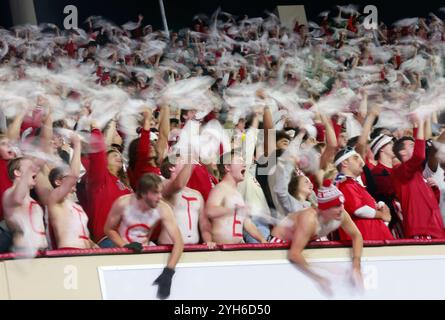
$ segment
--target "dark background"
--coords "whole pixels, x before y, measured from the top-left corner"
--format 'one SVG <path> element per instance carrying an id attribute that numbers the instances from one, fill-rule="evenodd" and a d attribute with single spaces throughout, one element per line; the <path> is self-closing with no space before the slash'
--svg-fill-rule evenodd
<path id="1" fill-rule="evenodd" d="M 378 8 L 379 20 L 388 23 L 407 17 L 427 16 L 429 12 L 434 11 L 440 18 L 445 18 L 445 13 L 437 13 L 437 9 L 445 6 L 445 1 L 441 0 L 414 1 L 410 0 L 396 2 L 387 0 L 350 1 L 328 0 L 319 1 L 299 0 L 219 0 L 195 1 L 163 0 L 170 30 L 190 26 L 193 16 L 198 13 L 204 13 L 210 16 L 219 6 L 225 11 L 240 16 L 246 14 L 251 17 L 258 16 L 264 16 L 264 10 L 273 11 L 277 5 L 305 4 L 307 19 L 317 21 L 317 16 L 319 12 L 332 9 L 336 4 L 345 5 L 351 3 L 361 4 L 361 11 L 366 4 L 373 4 Z M 38 22 L 49 22 L 62 26 L 64 18 L 63 9 L 66 5 L 74 5 L 78 8 L 79 18 L 79 27 L 83 26 L 81 22 L 91 15 L 101 15 L 120 25 L 128 21 L 136 21 L 138 13 L 142 13 L 145 17 L 144 24 L 151 24 L 156 28 L 162 28 L 162 23 L 158 0 L 34 0 Z M 12 24 L 9 7 L 9 0 L 0 0 L 0 25 L 9 28 Z"/>

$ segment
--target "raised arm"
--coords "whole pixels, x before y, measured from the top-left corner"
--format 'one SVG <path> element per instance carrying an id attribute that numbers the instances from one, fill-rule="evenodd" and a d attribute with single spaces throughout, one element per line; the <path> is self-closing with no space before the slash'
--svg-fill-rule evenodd
<path id="1" fill-rule="evenodd" d="M 152 115 L 152 111 L 147 108 L 143 113 L 144 120 L 143 121 L 143 126 L 137 147 L 136 152 L 136 159 L 134 167 L 134 172 L 144 172 L 145 168 L 149 166 L 150 152 L 151 145 L 150 140 L 151 131 L 150 133 Z"/>
<path id="2" fill-rule="evenodd" d="M 161 163 L 164 158 L 165 154 L 168 149 L 168 137 L 170 130 L 170 109 L 167 103 L 161 106 L 159 120 L 159 138 L 156 145 L 156 150 L 158 155 L 158 159 L 157 163 Z"/>
<path id="3" fill-rule="evenodd" d="M 272 150 L 273 146 L 270 145 L 270 142 L 274 143 L 274 141 L 273 141 L 269 141 L 268 136 L 269 132 L 274 128 L 273 122 L 273 118 L 269 107 L 265 107 L 263 117 L 264 140 L 264 155 L 265 157 L 269 156 L 269 155 Z"/>
<path id="4" fill-rule="evenodd" d="M 89 155 L 89 163 L 88 178 L 88 182 L 92 187 L 96 187 L 104 182 L 106 177 L 107 171 L 106 147 L 105 145 L 104 138 L 99 128 L 93 122 L 92 126 L 91 135 L 90 148 L 92 152 Z"/>
<path id="5" fill-rule="evenodd" d="M 247 130 L 245 138 L 246 151 L 245 154 L 245 159 L 244 159 L 247 166 L 249 166 L 254 163 L 254 156 L 256 143 L 257 139 L 259 122 L 259 113 L 255 112 L 250 128 Z M 248 168 L 245 169 L 248 170 Z"/>
<path id="6" fill-rule="evenodd" d="M 173 181 L 169 181 L 164 187 L 162 191 L 163 197 L 165 198 L 169 198 L 183 189 L 187 184 L 190 178 L 193 171 L 193 164 L 189 163 L 185 163 Z"/>
<path id="7" fill-rule="evenodd" d="M 112 119 L 108 124 L 107 128 L 104 131 L 104 138 L 105 144 L 106 146 L 110 146 L 112 145 L 114 136 L 117 134 L 116 121 L 115 119 Z"/>
<path id="8" fill-rule="evenodd" d="M 411 119 L 413 125 L 417 125 L 414 131 L 416 134 L 414 146 L 414 150 L 411 158 L 407 161 L 401 165 L 402 171 L 405 175 L 410 176 L 415 172 L 421 169 L 423 171 L 424 168 L 423 163 L 425 159 L 425 150 L 424 121 L 419 119 L 414 114 Z"/>
<path id="9" fill-rule="evenodd" d="M 332 124 L 332 120 L 328 118 L 324 115 L 320 113 L 320 118 L 325 128 L 326 132 L 326 147 L 320 158 L 320 169 L 326 170 L 328 164 L 333 162 L 338 146 L 338 144 L 336 136 L 335 131 Z"/>
<path id="10" fill-rule="evenodd" d="M 36 169 L 32 164 L 30 166 L 24 169 L 20 180 L 16 184 L 15 188 L 13 188 L 11 193 L 5 193 L 5 194 L 9 201 L 4 201 L 4 203 L 8 203 L 8 205 L 12 207 L 16 207 L 22 205 L 25 199 L 29 192 L 28 182 L 33 175 L 36 174 Z"/>
<path id="11" fill-rule="evenodd" d="M 17 113 L 17 114 L 10 125 L 7 128 L 6 134 L 9 139 L 14 141 L 20 139 L 20 129 L 24 119 L 26 112 L 26 110 L 22 110 L 21 112 Z"/>
<path id="12" fill-rule="evenodd" d="M 73 156 L 70 167 L 70 173 L 63 181 L 61 185 L 53 190 L 50 194 L 49 199 L 49 203 L 58 203 L 62 202 L 64 198 L 68 195 L 76 184 L 79 178 L 80 174 L 81 158 L 80 160 L 81 152 L 81 144 L 79 136 L 76 134 L 72 134 L 71 141 L 73 145 Z"/>
<path id="13" fill-rule="evenodd" d="M 50 152 L 51 148 L 51 141 L 53 138 L 53 125 L 52 108 L 47 104 L 48 105 L 47 110 L 47 112 L 43 122 L 40 134 L 41 141 L 42 145 L 42 149 L 47 152 Z"/>
<path id="14" fill-rule="evenodd" d="M 365 118 L 368 112 L 367 113 L 368 105 L 368 94 L 365 90 L 361 90 L 362 95 L 362 99 L 360 103 L 359 110 L 359 114 L 360 118 Z"/>
<path id="15" fill-rule="evenodd" d="M 432 116 L 430 115 L 431 116 L 427 116 L 425 120 L 424 131 L 424 136 L 425 140 L 431 139 L 432 137 Z"/>
<path id="16" fill-rule="evenodd" d="M 376 119 L 380 112 L 380 108 L 378 106 L 374 106 L 369 110 L 362 129 L 362 132 L 357 142 L 357 144 L 355 148 L 356 152 L 359 153 L 363 160 L 364 159 L 365 159 L 367 151 L 367 141 L 373 125 Z"/>

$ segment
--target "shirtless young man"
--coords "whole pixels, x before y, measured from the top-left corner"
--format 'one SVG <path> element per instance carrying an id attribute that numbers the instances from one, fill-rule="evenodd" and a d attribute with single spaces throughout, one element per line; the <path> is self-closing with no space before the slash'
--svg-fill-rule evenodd
<path id="1" fill-rule="evenodd" d="M 98 248 L 98 246 L 91 240 L 87 226 L 88 218 L 85 212 L 81 206 L 74 202 L 73 198 L 76 191 L 76 185 L 80 175 L 81 159 L 80 160 L 81 147 L 81 143 L 78 135 L 75 134 L 70 138 L 73 145 L 73 155 L 69 171 L 63 168 L 55 168 L 50 171 L 49 176 L 49 180 L 53 188 L 54 188 L 49 195 L 47 204 L 49 215 L 49 221 L 52 227 L 58 249 L 81 249 Z"/>
<path id="2" fill-rule="evenodd" d="M 246 168 L 244 161 L 241 156 L 232 151 L 221 156 L 218 166 L 218 170 L 223 178 L 221 182 L 214 187 L 210 193 L 206 206 L 207 215 L 211 219 L 212 225 L 212 237 L 215 242 L 219 244 L 232 244 L 243 243 L 243 229 L 255 239 L 262 243 L 267 243 L 263 236 L 252 222 L 249 216 L 249 210 L 246 206 L 242 196 L 237 189 L 237 184 L 244 180 L 244 175 Z"/>
<path id="3" fill-rule="evenodd" d="M 201 194 L 197 191 L 186 186 L 192 173 L 194 165 L 190 163 L 184 164 L 179 162 L 176 166 L 170 162 L 167 157 L 161 165 L 161 172 L 164 178 L 169 179 L 164 181 L 163 192 L 163 197 L 171 206 L 180 230 L 183 240 L 185 244 L 198 244 L 201 238 L 203 242 L 207 244 L 209 248 L 213 248 L 217 245 L 212 241 L 210 232 L 206 232 L 205 224 L 205 220 L 203 220 L 204 200 Z M 160 234 L 158 241 L 159 244 L 172 244 L 172 240 L 168 235 L 167 231 L 163 229 Z"/>
<path id="4" fill-rule="evenodd" d="M 295 213 L 291 213 L 272 230 L 272 237 L 270 242 L 275 243 L 280 243 L 291 242 L 291 246 L 288 255 L 288 259 L 293 263 L 304 273 L 317 282 L 323 292 L 332 296 L 332 292 L 329 280 L 319 275 L 313 271 L 303 256 L 302 253 L 309 241 L 326 236 L 341 227 L 345 233 L 349 235 L 352 240 L 352 258 L 353 262 L 352 281 L 357 288 L 362 288 L 361 259 L 363 245 L 363 241 L 361 233 L 352 220 L 349 214 L 343 208 L 344 196 L 336 187 L 332 185 L 330 180 L 326 180 L 317 193 L 318 208 L 309 208 Z"/>
<path id="5" fill-rule="evenodd" d="M 48 247 L 43 216 L 43 210 L 37 202 L 30 196 L 30 192 L 36 185 L 36 177 L 43 165 L 42 160 L 35 160 L 25 157 L 10 160 L 8 164 L 8 174 L 13 183 L 12 187 L 6 190 L 3 196 L 3 204 L 5 219 L 7 225 L 13 235 L 13 246 L 16 251 L 33 251 L 46 249 Z"/>
<path id="6" fill-rule="evenodd" d="M 131 249 L 136 252 L 140 253 L 144 245 L 149 245 L 150 240 L 157 225 L 161 223 L 163 228 L 167 231 L 168 235 L 173 241 L 173 248 L 168 260 L 167 265 L 162 274 L 155 280 L 154 284 L 158 284 L 158 296 L 161 300 L 167 298 L 170 294 L 171 281 L 175 271 L 174 269 L 183 251 L 184 245 L 180 231 L 178 227 L 173 213 L 169 205 L 161 201 L 162 195 L 162 181 L 160 177 L 151 173 L 142 175 L 138 183 L 137 189 L 135 194 L 121 196 L 114 202 L 109 214 L 104 228 L 104 232 L 111 241 L 119 247 L 123 247 Z"/>

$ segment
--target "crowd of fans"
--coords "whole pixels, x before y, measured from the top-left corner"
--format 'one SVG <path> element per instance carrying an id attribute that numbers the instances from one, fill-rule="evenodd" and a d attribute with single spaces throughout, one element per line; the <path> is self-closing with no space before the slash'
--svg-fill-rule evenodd
<path id="1" fill-rule="evenodd" d="M 445 238 L 444 176 L 442 144 L 445 140 L 438 118 L 443 106 L 445 35 L 444 22 L 437 16 L 405 19 L 388 26 L 381 23 L 377 29 L 366 29 L 356 8 L 349 6 L 320 14 L 319 23 L 295 24 L 292 30 L 282 26 L 276 15 L 267 12 L 264 18 L 235 17 L 218 9 L 211 17 L 196 15 L 191 29 L 166 32 L 153 30 L 140 15 L 137 21 L 118 26 L 97 15 L 85 21 L 86 29 L 62 30 L 51 24 L 19 26 L 0 32 L 0 252 L 65 248 L 127 247 L 139 253 L 144 245 L 175 244 L 166 273 L 174 268 L 184 244 L 206 243 L 211 249 L 217 244 L 291 242 L 299 214 L 308 209 L 326 210 L 334 206 L 342 208 L 331 225 L 322 219 L 311 237 L 318 240 L 348 240 L 355 234 L 348 221 L 346 233 L 340 226 L 345 213 L 352 218 L 364 240 L 419 239 Z"/>

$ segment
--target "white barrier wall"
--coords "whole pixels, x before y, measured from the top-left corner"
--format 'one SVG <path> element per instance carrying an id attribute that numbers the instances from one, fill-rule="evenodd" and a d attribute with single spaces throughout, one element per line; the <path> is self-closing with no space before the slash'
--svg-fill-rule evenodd
<path id="1" fill-rule="evenodd" d="M 156 287 L 152 286 L 152 282 L 160 273 L 168 258 L 168 253 L 136 254 L 53 258 L 43 258 L 27 260 L 11 260 L 0 262 L 0 299 L 155 299 Z M 287 250 L 250 250 L 238 251 L 187 252 L 183 254 L 173 279 L 172 293 L 170 299 L 306 299 L 325 299 L 311 280 L 304 276 L 286 260 Z M 445 245 L 419 246 L 365 247 L 363 253 L 363 271 L 365 278 L 365 293 L 361 296 L 356 294 L 349 284 L 348 273 L 350 266 L 350 248 L 309 249 L 304 251 L 306 258 L 322 273 L 331 279 L 336 299 L 445 299 Z"/>
<path id="2" fill-rule="evenodd" d="M 445 299 L 445 256 L 434 256 L 418 257 L 414 256 L 401 258 L 393 257 L 375 257 L 366 259 L 362 265 L 364 280 L 364 291 L 360 292 L 352 286 L 350 275 L 351 264 L 349 259 L 320 259 L 311 262 L 317 272 L 331 280 L 334 296 L 328 297 L 320 292 L 315 283 L 297 269 L 286 260 L 269 260 L 203 263 L 185 263 L 178 265 L 174 279 L 170 299 L 222 300 L 227 299 L 266 299 L 270 300 L 339 299 Z M 99 272 L 103 299 L 155 299 L 156 289 L 151 284 L 162 271 L 163 265 L 141 265 L 139 266 L 123 266 L 99 267 Z"/>

